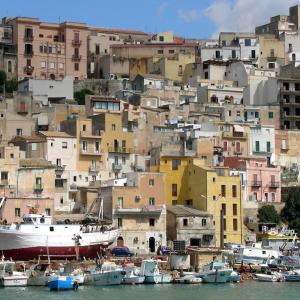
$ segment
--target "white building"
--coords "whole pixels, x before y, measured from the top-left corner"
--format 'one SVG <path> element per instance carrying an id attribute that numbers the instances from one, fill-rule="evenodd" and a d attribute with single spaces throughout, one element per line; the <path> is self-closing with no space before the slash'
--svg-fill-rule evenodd
<path id="1" fill-rule="evenodd" d="M 32 92 L 33 100 L 37 101 L 41 101 L 44 105 L 48 105 L 48 100 L 57 100 L 66 99 L 68 100 L 73 99 L 73 77 L 67 76 L 62 80 L 40 80 L 27 78 L 23 80 L 18 83 L 18 92 Z"/>
<path id="2" fill-rule="evenodd" d="M 249 154 L 255 156 L 263 157 L 267 158 L 269 164 L 275 164 L 275 131 L 274 127 L 269 126 L 253 125 L 254 126 L 250 126 L 249 141 Z"/>

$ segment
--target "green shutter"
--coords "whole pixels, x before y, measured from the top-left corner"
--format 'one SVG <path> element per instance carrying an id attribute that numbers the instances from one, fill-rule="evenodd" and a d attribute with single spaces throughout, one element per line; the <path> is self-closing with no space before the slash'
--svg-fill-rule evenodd
<path id="1" fill-rule="evenodd" d="M 255 148 L 256 152 L 259 152 L 260 150 L 260 143 L 261 142 L 257 141 L 255 143 Z"/>
<path id="2" fill-rule="evenodd" d="M 270 112 L 268 113 L 269 119 L 273 119 L 273 115 L 274 117 L 273 112 Z"/>
<path id="3" fill-rule="evenodd" d="M 267 148 L 267 152 L 271 152 L 271 146 L 270 142 L 267 142 L 267 146 L 266 144 Z"/>

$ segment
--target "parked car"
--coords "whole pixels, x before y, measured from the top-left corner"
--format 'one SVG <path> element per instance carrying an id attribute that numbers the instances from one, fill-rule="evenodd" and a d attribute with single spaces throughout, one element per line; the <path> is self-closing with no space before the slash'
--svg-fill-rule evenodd
<path id="1" fill-rule="evenodd" d="M 111 252 L 113 256 L 122 257 L 130 257 L 134 256 L 134 253 L 127 247 L 114 247 Z"/>

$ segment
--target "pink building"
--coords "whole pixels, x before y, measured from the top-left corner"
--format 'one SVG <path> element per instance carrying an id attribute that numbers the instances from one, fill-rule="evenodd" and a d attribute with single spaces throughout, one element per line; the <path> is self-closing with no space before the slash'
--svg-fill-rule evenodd
<path id="1" fill-rule="evenodd" d="M 281 186 L 280 167 L 271 165 L 268 165 L 266 159 L 252 158 L 246 160 L 247 191 L 248 199 L 249 201 L 268 202 L 274 202 L 278 203 L 281 202 Z"/>
<path id="2" fill-rule="evenodd" d="M 87 42 L 89 33 L 89 29 L 85 23 L 66 22 L 62 23 L 50 23 L 42 22 L 36 18 L 18 17 L 12 20 L 13 28 L 13 43 L 17 45 L 17 68 L 18 80 L 28 77 L 38 79 L 62 79 L 68 75 L 78 79 L 83 79 L 87 77 Z"/>

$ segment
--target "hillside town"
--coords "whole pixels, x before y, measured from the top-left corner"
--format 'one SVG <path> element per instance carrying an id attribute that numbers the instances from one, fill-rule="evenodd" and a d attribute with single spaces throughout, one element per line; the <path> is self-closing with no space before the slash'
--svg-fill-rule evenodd
<path id="1" fill-rule="evenodd" d="M 136 255 L 154 255 L 162 247 L 174 248 L 180 242 L 193 249 L 219 249 L 231 244 L 248 245 L 255 243 L 269 230 L 279 230 L 279 223 L 258 217 L 265 206 L 280 216 L 289 194 L 300 187 L 300 5 L 289 7 L 288 15 L 270 16 L 268 23 L 259 25 L 250 32 L 220 32 L 217 39 L 193 39 L 177 36 L 172 32 L 149 33 L 136 30 L 92 27 L 85 23 L 76 22 L 48 23 L 38 18 L 20 17 L 3 17 L 0 27 L 0 214 L 1 224 L 21 224 L 26 214 L 40 214 L 51 217 L 56 223 L 71 224 L 89 219 L 104 220 L 118 231 L 113 245 L 126 246 Z M 288 223 L 284 223 L 293 236 L 295 228 Z"/>

